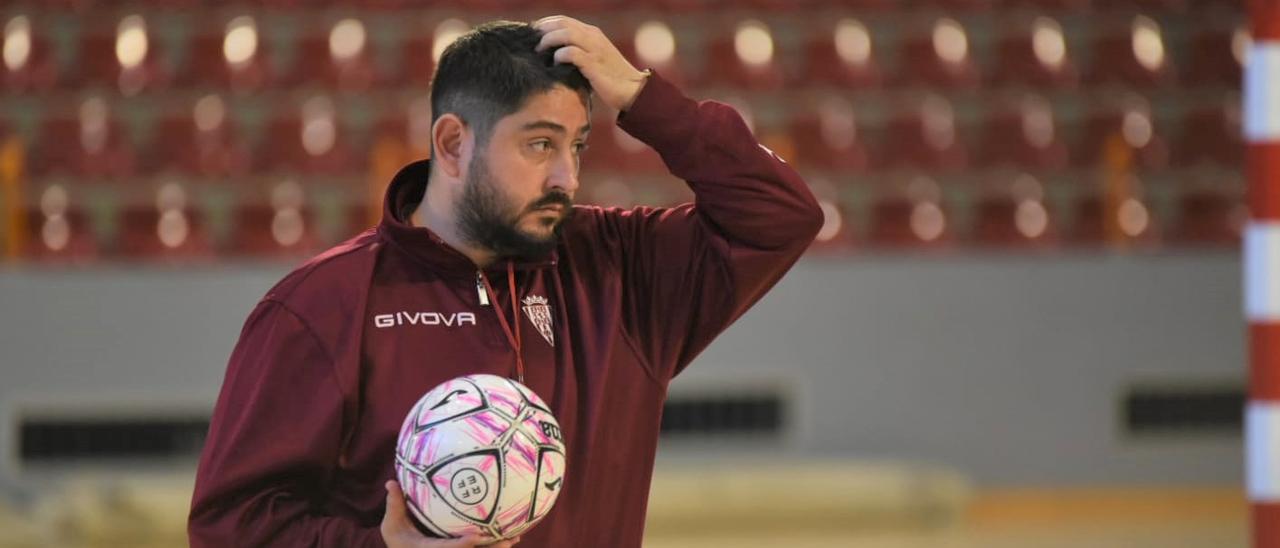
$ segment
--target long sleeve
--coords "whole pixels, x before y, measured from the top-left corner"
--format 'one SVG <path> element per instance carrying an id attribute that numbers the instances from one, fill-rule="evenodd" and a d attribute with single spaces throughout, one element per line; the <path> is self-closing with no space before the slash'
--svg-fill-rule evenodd
<path id="1" fill-rule="evenodd" d="M 712 101 L 695 102 L 655 74 L 619 122 L 620 127 L 658 152 L 672 174 L 688 182 L 695 195 L 695 203 L 669 209 L 637 208 L 612 216 L 610 231 L 623 275 L 625 320 L 659 380 L 676 375 L 717 335 L 742 314 L 782 277 L 809 245 L 823 224 L 821 208 L 799 175 L 771 151 L 759 144 L 739 114 L 727 105 Z"/>
<path id="2" fill-rule="evenodd" d="M 347 518 L 325 516 L 320 505 L 328 480 L 338 463 L 343 427 L 343 396 L 333 372 L 331 355 L 302 320 L 279 302 L 264 301 L 250 314 L 230 361 L 199 466 L 188 526 L 190 545 L 197 548 L 232 546 L 383 546 L 378 527 L 364 527 Z"/>

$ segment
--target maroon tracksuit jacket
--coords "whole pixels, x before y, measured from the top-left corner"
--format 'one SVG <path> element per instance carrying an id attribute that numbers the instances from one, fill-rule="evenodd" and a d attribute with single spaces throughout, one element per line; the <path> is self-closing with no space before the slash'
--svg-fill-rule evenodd
<path id="1" fill-rule="evenodd" d="M 496 264 L 483 271 L 424 228 L 412 227 L 408 221 L 428 182 L 427 161 L 407 165 L 390 184 L 380 225 L 309 261 L 270 290 L 249 316 L 230 360 L 199 467 L 188 529 L 192 546 L 383 546 L 378 527 L 384 511 L 384 481 L 393 478 L 393 450 L 404 415 L 425 392 L 445 380 L 472 372 L 514 376 L 516 349 L 499 322 L 499 312 L 510 322 L 515 297 L 526 384 L 548 402 L 560 422 L 567 450 L 566 476 L 556 505 L 542 522 L 523 535 L 522 547 L 632 547 L 640 545 L 662 407 L 669 380 L 778 281 L 803 252 L 823 223 L 820 208 L 798 174 L 756 141 L 736 111 L 717 102 L 694 102 L 655 74 L 618 124 L 659 152 L 672 173 L 690 183 L 697 202 L 669 209 L 577 207 L 554 254 L 543 262 Z M 476 286 L 481 275 L 493 289 L 485 305 Z M 510 295 L 508 272 L 513 272 L 517 296 Z"/>

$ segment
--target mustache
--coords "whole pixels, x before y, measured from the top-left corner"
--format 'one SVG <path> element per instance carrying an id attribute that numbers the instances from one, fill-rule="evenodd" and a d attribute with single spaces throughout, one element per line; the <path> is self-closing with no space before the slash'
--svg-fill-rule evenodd
<path id="1" fill-rule="evenodd" d="M 573 203 L 572 199 L 566 194 L 559 192 L 551 192 L 531 204 L 528 209 L 533 210 L 553 205 L 558 205 L 563 207 L 567 211 L 571 210 Z"/>

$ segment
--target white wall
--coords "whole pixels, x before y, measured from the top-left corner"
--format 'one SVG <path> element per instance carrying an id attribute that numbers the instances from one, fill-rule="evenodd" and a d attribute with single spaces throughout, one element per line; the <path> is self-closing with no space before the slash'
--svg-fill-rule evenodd
<path id="1" fill-rule="evenodd" d="M 676 381 L 673 391 L 698 391 L 709 387 L 762 384 L 782 386 L 793 396 L 794 429 L 775 452 L 808 456 L 896 457 L 950 464 L 988 484 L 1171 483 L 1231 483 L 1241 479 L 1241 453 L 1237 437 L 1132 440 L 1120 433 L 1119 402 L 1125 383 L 1150 380 L 1243 382 L 1245 366 L 1245 323 L 1241 320 L 1238 258 L 1235 254 L 1118 255 L 1094 254 L 893 256 L 806 260 Z M 97 268 L 82 270 L 15 268 L 0 271 L 0 483 L 19 480 L 23 471 L 13 466 L 13 425 L 18 413 L 67 403 L 104 409 L 209 410 L 220 385 L 227 356 L 252 305 L 286 270 L 278 266 L 220 266 L 209 268 Z M 709 452 L 705 446 L 666 443 L 663 450 L 676 455 Z"/>

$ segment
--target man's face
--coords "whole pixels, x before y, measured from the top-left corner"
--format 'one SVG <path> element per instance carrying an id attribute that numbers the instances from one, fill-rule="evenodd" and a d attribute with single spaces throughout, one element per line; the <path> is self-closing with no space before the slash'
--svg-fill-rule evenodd
<path id="1" fill-rule="evenodd" d="M 499 120 L 493 127 L 488 143 L 477 149 L 469 161 L 458 212 L 459 232 L 473 244 L 483 246 L 502 256 L 538 257 L 546 254 L 556 245 L 561 224 L 572 214 L 573 197 L 578 187 L 579 156 L 590 128 L 588 112 L 582 96 L 564 86 L 557 86 L 550 91 L 532 96 L 520 110 Z"/>

